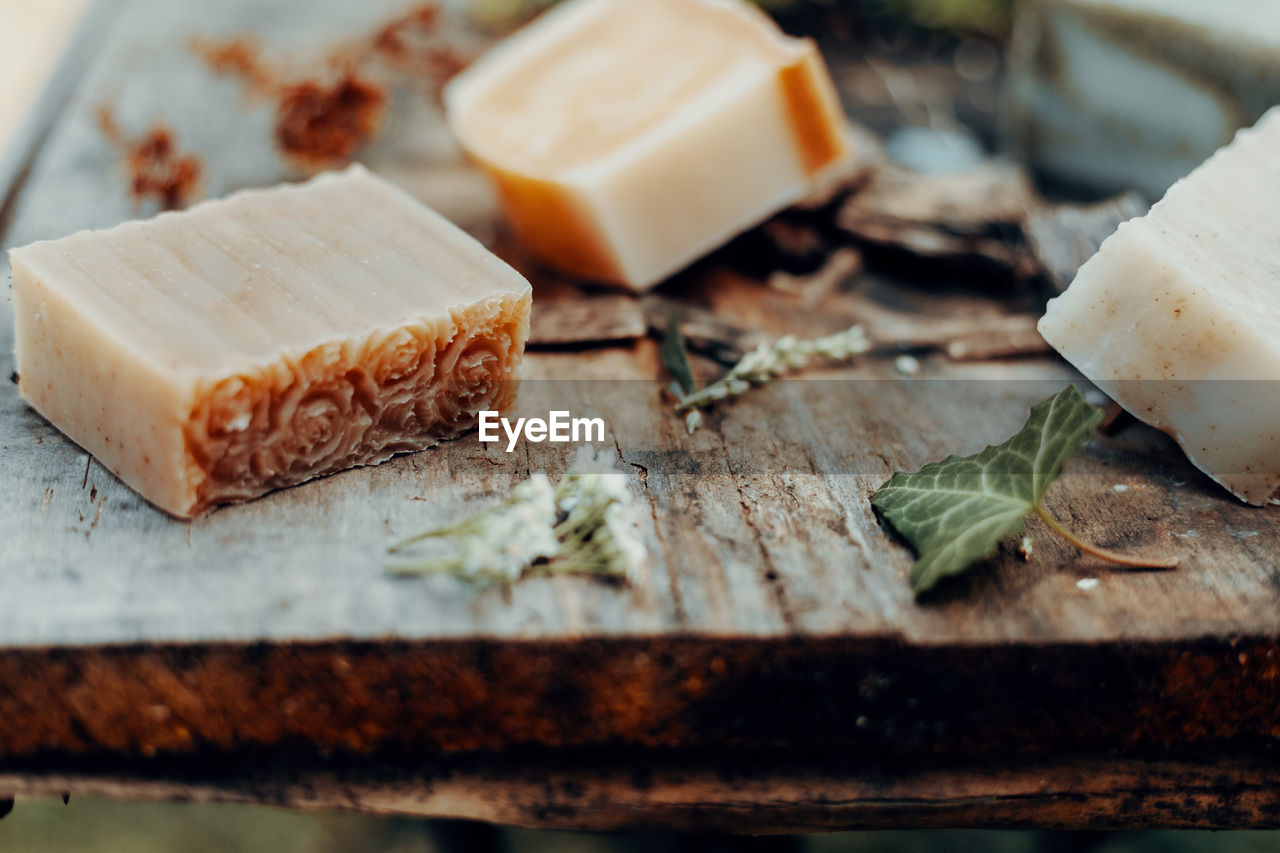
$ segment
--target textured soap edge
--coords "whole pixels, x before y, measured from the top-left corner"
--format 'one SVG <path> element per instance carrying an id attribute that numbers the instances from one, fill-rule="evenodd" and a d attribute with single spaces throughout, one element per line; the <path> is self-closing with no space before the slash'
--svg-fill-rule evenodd
<path id="1" fill-rule="evenodd" d="M 506 410 L 515 400 L 529 327 L 530 292 L 498 293 L 455 310 L 447 317 L 420 316 L 400 325 L 321 344 L 298 358 L 283 358 L 256 371 L 233 374 L 200 387 L 183 428 L 185 448 L 194 470 L 191 505 L 176 514 L 190 517 L 218 505 L 254 499 L 265 494 L 355 467 L 377 464 L 399 454 L 420 451 L 472 429 L 480 410 Z"/>

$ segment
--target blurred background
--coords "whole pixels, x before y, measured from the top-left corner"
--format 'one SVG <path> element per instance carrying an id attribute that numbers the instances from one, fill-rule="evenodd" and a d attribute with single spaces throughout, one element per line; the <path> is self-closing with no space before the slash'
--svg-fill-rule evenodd
<path id="1" fill-rule="evenodd" d="M 323 813 L 310 814 L 256 806 L 120 803 L 73 797 L 66 806 L 59 800 L 19 800 L 14 811 L 0 822 L 0 849 L 8 853 L 363 853 L 647 853 L 654 850 L 675 853 L 1076 853 L 1267 853 L 1280 850 L 1280 834 L 1268 832 L 1159 831 L 1067 833 L 964 830 L 847 832 L 809 835 L 717 838 L 652 834 L 600 834 L 505 828 L 466 823 Z"/>
<path id="2" fill-rule="evenodd" d="M 0 153 L 5 150 L 16 133 L 17 127 L 32 107 L 60 58 L 90 0 L 0 0 L 0 82 Z"/>
<path id="3" fill-rule="evenodd" d="M 266 853 L 324 853 L 346 851 L 476 851 L 619 853 L 647 850 L 749 851 L 939 853 L 1054 853 L 1071 850 L 1140 853 L 1160 851 L 1280 851 L 1280 834 L 1253 832 L 1044 833 L 1040 832 L 912 831 L 841 833 L 807 836 L 717 839 L 652 835 L 611 835 L 521 830 L 451 822 L 326 813 L 311 814 L 264 807 L 198 804 L 116 803 L 71 796 L 71 801 L 18 799 L 12 812 L 0 820 L 0 851 L 63 851 L 148 853 L 152 851 L 262 851 Z M 849 15 L 875 21 L 882 49 L 901 33 L 910 33 L 912 49 L 949 58 L 965 81 L 982 84 L 998 72 L 1017 9 L 1015 0 L 862 0 L 848 3 Z M 91 0 L 0 0 L 0 154 L 8 146 L 54 71 Z M 510 28 L 553 0 L 451 0 L 466 7 L 484 27 Z M 833 0 L 761 0 L 787 24 L 838 4 Z M 907 89 L 920 83 L 873 67 L 899 112 L 909 111 L 913 96 Z M 990 130 L 969 121 L 971 134 L 991 146 Z M 874 127 L 875 110 L 858 117 Z M 926 109 L 920 124 L 932 124 Z"/>

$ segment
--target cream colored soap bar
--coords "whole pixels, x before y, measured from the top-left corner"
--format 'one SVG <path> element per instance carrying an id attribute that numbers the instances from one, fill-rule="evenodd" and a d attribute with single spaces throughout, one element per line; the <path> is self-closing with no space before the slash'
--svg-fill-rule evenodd
<path id="1" fill-rule="evenodd" d="M 1148 215 L 1124 224 L 1083 267 L 1064 295 L 1052 301 L 1038 327 L 1047 341 L 1135 416 L 1171 434 L 1197 466 L 1250 504 L 1280 503 L 1280 157 L 1280 109 L 1273 109 L 1253 129 L 1241 132 L 1234 141 L 1170 190 Z"/>
<path id="2" fill-rule="evenodd" d="M 26 401 L 143 496 L 171 514 L 188 518 L 222 502 L 248 499 L 352 466 L 380 462 L 397 453 L 425 448 L 470 426 L 478 409 L 500 409 L 510 400 L 527 333 L 531 291 L 524 279 L 454 225 L 359 166 L 300 185 L 245 192 L 152 219 L 11 250 L 19 388 Z"/>
<path id="3" fill-rule="evenodd" d="M 785 37 L 761 11 L 738 0 L 569 0 L 515 34 L 450 83 L 445 92 L 449 121 L 460 143 L 494 178 L 512 228 L 529 251 L 549 265 L 571 275 L 643 289 L 651 286 L 741 231 L 810 193 L 851 158 L 848 130 L 833 85 L 813 42 Z"/>

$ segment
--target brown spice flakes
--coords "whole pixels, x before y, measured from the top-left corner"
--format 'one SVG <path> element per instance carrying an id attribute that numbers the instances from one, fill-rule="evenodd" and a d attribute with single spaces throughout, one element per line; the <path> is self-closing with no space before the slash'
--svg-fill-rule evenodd
<path id="1" fill-rule="evenodd" d="M 378 135 L 392 85 L 399 78 L 427 85 L 431 97 L 438 100 L 442 85 L 468 65 L 468 59 L 448 44 L 442 33 L 442 15 L 437 3 L 423 3 L 382 25 L 369 35 L 332 46 L 319 64 L 319 70 L 291 74 L 272 67 L 262 59 L 262 47 L 254 38 L 242 35 L 226 40 L 199 38 L 191 40 L 190 48 L 216 74 L 240 79 L 250 95 L 274 100 L 277 106 L 274 140 L 282 154 L 302 167 L 312 170 L 341 165 L 351 160 L 360 148 Z"/>
<path id="2" fill-rule="evenodd" d="M 378 30 L 369 42 L 369 51 L 395 70 L 413 79 L 427 81 L 433 88 L 437 97 L 441 87 L 469 64 L 469 60 L 452 47 L 441 42 L 440 33 L 441 13 L 435 4 L 427 3 L 414 8 L 404 15 L 388 23 Z"/>
<path id="3" fill-rule="evenodd" d="M 265 95 L 273 92 L 277 86 L 275 76 L 261 58 L 262 48 L 258 40 L 246 35 L 242 35 L 223 41 L 219 41 L 196 37 L 191 40 L 189 46 L 192 51 L 205 62 L 215 74 L 238 78 L 247 85 L 250 91 Z"/>
<path id="4" fill-rule="evenodd" d="M 356 76 L 354 69 L 348 69 L 331 83 L 309 80 L 285 87 L 280 92 L 275 129 L 275 138 L 278 146 L 285 155 L 306 166 L 320 168 L 349 161 L 364 143 L 375 136 L 381 122 L 387 99 L 386 90 Z"/>
<path id="5" fill-rule="evenodd" d="M 156 202 L 164 211 L 184 208 L 198 193 L 203 180 L 204 168 L 202 160 L 197 155 L 181 153 L 173 131 L 162 123 L 155 123 L 143 136 L 131 137 L 120 129 L 109 106 L 104 105 L 97 110 L 98 125 L 105 138 L 124 154 L 124 161 L 129 175 L 130 195 L 139 206 L 149 200 Z"/>

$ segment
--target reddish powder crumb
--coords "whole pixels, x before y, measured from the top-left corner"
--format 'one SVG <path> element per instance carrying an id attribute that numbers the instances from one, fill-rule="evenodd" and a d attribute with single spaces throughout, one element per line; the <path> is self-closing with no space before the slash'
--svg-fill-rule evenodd
<path id="1" fill-rule="evenodd" d="M 414 8 L 404 15 L 385 24 L 369 41 L 369 51 L 396 71 L 413 79 L 427 83 L 434 88 L 437 95 L 440 88 L 469 64 L 469 60 L 455 49 L 442 41 L 439 34 L 440 10 L 435 4 L 428 3 Z"/>
<path id="2" fill-rule="evenodd" d="M 184 208 L 197 196 L 203 179 L 204 165 L 198 156 L 190 154 L 183 154 L 177 146 L 174 133 L 165 125 L 156 122 L 143 136 L 131 137 L 121 131 L 110 108 L 105 106 L 99 108 L 97 115 L 98 125 L 105 138 L 122 153 L 129 178 L 130 195 L 139 206 L 149 200 L 157 202 L 164 211 Z"/>
<path id="3" fill-rule="evenodd" d="M 387 99 L 386 90 L 357 77 L 354 70 L 348 69 L 330 84 L 309 80 L 283 87 L 279 95 L 275 133 L 277 145 L 285 155 L 307 166 L 318 167 L 349 161 L 360 146 L 375 135 L 380 126 Z"/>
<path id="4" fill-rule="evenodd" d="M 262 59 L 262 47 L 253 37 L 241 36 L 227 40 L 193 39 L 189 46 L 216 74 L 239 78 L 251 94 L 268 97 L 277 103 L 274 141 L 282 154 L 304 168 L 317 169 L 346 163 L 379 132 L 391 84 L 397 77 L 428 85 L 431 95 L 437 98 L 445 82 L 468 65 L 468 59 L 447 44 L 440 31 L 441 12 L 436 3 L 423 3 L 377 28 L 372 34 L 336 45 L 321 62 L 318 72 L 286 74 L 272 68 Z"/>
<path id="5" fill-rule="evenodd" d="M 431 34 L 438 24 L 440 15 L 439 8 L 432 2 L 414 8 L 406 14 L 383 25 L 374 35 L 371 40 L 371 48 L 389 57 L 403 58 L 412 54 L 414 39 L 424 34 Z"/>
<path id="6" fill-rule="evenodd" d="M 206 63 L 217 75 L 240 78 L 252 91 L 269 95 L 277 86 L 274 75 L 262 59 L 262 46 L 257 40 L 249 36 L 241 35 L 222 42 L 197 37 L 190 41 L 190 49 Z"/>

